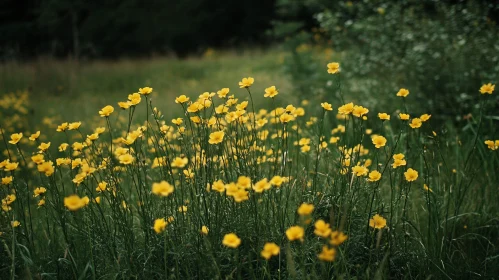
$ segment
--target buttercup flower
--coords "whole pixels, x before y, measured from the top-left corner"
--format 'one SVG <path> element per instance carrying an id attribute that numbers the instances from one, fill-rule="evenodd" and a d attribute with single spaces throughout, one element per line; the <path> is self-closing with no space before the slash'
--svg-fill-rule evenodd
<path id="1" fill-rule="evenodd" d="M 420 128 L 422 124 L 422 120 L 418 118 L 413 118 L 409 124 L 410 127 L 414 129 L 419 128 Z"/>
<path id="2" fill-rule="evenodd" d="M 241 82 L 239 82 L 240 89 L 241 88 L 247 88 L 251 86 L 254 82 L 254 78 L 250 77 L 246 77 L 248 78 L 243 78 Z"/>
<path id="3" fill-rule="evenodd" d="M 390 120 L 390 115 L 389 115 L 386 113 L 378 113 L 378 116 L 380 120 Z"/>
<path id="4" fill-rule="evenodd" d="M 399 113 L 399 118 L 402 120 L 408 120 L 410 119 L 410 115 L 409 114 Z"/>
<path id="5" fill-rule="evenodd" d="M 278 91 L 275 86 L 272 86 L 267 88 L 266 87 L 264 97 L 268 97 L 273 98 L 278 94 Z"/>
<path id="6" fill-rule="evenodd" d="M 495 89 L 495 85 L 494 85 L 490 83 L 486 84 L 485 84 L 481 86 L 480 91 L 481 94 L 492 94 Z"/>
<path id="7" fill-rule="evenodd" d="M 35 133 L 30 135 L 29 139 L 30 141 L 34 141 L 39 138 L 40 134 L 40 131 L 38 131 Z"/>
<path id="8" fill-rule="evenodd" d="M 298 209 L 297 211 L 300 216 L 305 216 L 309 215 L 313 212 L 314 208 L 315 208 L 313 204 L 303 203 L 302 203 Z"/>
<path id="9" fill-rule="evenodd" d="M 326 102 L 322 103 L 321 102 L 321 106 L 324 110 L 331 111 L 333 110 L 332 105 Z"/>
<path id="10" fill-rule="evenodd" d="M 326 223 L 322 220 L 317 220 L 314 225 L 315 227 L 314 234 L 320 237 L 326 238 L 330 235 L 332 231 L 330 227 L 330 224 Z"/>
<path id="11" fill-rule="evenodd" d="M 9 142 L 10 144 L 14 144 L 14 145 L 18 143 L 23 136 L 23 133 L 15 133 L 10 136 L 11 140 Z"/>
<path id="12" fill-rule="evenodd" d="M 113 107 L 109 105 L 106 106 L 99 111 L 99 115 L 102 117 L 107 117 L 112 113 L 114 112 L 114 107 Z"/>
<path id="13" fill-rule="evenodd" d="M 165 231 L 167 224 L 168 224 L 164 218 L 159 218 L 154 221 L 154 225 L 153 227 L 154 231 L 158 234 L 163 233 L 161 232 Z"/>
<path id="14" fill-rule="evenodd" d="M 218 144 L 222 142 L 224 138 L 225 134 L 224 131 L 218 131 L 210 134 L 209 137 L 210 139 L 208 140 L 209 144 Z"/>
<path id="15" fill-rule="evenodd" d="M 299 240 L 303 242 L 304 236 L 304 230 L 302 227 L 298 226 L 292 226 L 286 230 L 286 235 L 289 241 L 292 241 Z"/>
<path id="16" fill-rule="evenodd" d="M 327 64 L 327 69 L 328 67 L 327 72 L 330 74 L 336 74 L 340 72 L 340 64 L 336 62 L 332 62 Z"/>
<path id="17" fill-rule="evenodd" d="M 336 254 L 336 250 L 333 248 L 328 248 L 327 246 L 323 246 L 322 249 L 321 253 L 318 256 L 319 260 L 329 262 L 333 262 L 335 259 Z"/>
<path id="18" fill-rule="evenodd" d="M 229 233 L 224 236 L 222 243 L 224 245 L 231 248 L 236 248 L 241 244 L 241 240 L 237 235 L 233 233 Z"/>
<path id="19" fill-rule="evenodd" d="M 484 142 L 490 150 L 497 150 L 499 147 L 499 140 L 494 140 L 496 141 L 491 140 L 488 140 L 484 141 Z"/>
<path id="20" fill-rule="evenodd" d="M 409 90 L 405 89 L 406 88 L 401 88 L 397 93 L 396 95 L 400 97 L 407 97 L 409 94 Z"/>
<path id="21" fill-rule="evenodd" d="M 175 103 L 180 104 L 181 104 L 185 103 L 189 101 L 189 97 L 188 97 L 185 95 L 181 95 L 175 99 Z"/>
<path id="22" fill-rule="evenodd" d="M 354 108 L 354 104 L 352 102 L 341 106 L 338 109 L 338 113 L 343 115 L 347 115 L 353 112 Z"/>
<path id="23" fill-rule="evenodd" d="M 405 179 L 409 182 L 415 181 L 418 177 L 418 172 L 415 170 L 411 168 L 409 168 L 405 173 L 404 171 Z"/>
<path id="24" fill-rule="evenodd" d="M 153 88 L 147 87 L 143 87 L 145 88 L 139 88 L 139 93 L 143 95 L 149 95 L 151 92 L 152 94 Z"/>
<path id="25" fill-rule="evenodd" d="M 376 148 L 380 148 L 385 146 L 387 141 L 388 140 L 384 137 L 379 135 L 376 135 L 372 137 L 372 142 L 375 146 Z"/>
<path id="26" fill-rule="evenodd" d="M 85 206 L 85 202 L 77 195 L 70 195 L 72 196 L 65 197 L 64 200 L 64 206 L 69 209 L 68 210 L 72 211 L 76 211 Z"/>
<path id="27" fill-rule="evenodd" d="M 381 229 L 385 227 L 386 227 L 386 219 L 379 215 L 379 214 L 375 214 L 372 219 L 369 220 L 369 223 L 370 227 L 377 229 Z"/>
<path id="28" fill-rule="evenodd" d="M 261 252 L 261 256 L 267 260 L 271 258 L 272 256 L 276 256 L 278 255 L 280 251 L 280 247 L 277 244 L 268 242 L 268 243 L 265 244 L 262 251 Z"/>
<path id="29" fill-rule="evenodd" d="M 205 235 L 208 235 L 209 231 L 208 227 L 204 225 L 203 225 L 201 229 L 201 233 Z"/>
<path id="30" fill-rule="evenodd" d="M 370 172 L 369 175 L 368 181 L 372 182 L 379 181 L 381 178 L 381 173 L 376 170 L 374 170 Z"/>
<path id="31" fill-rule="evenodd" d="M 159 183 L 153 183 L 152 188 L 152 193 L 159 196 L 165 197 L 170 195 L 174 191 L 174 187 L 167 182 L 166 181 L 162 181 Z"/>

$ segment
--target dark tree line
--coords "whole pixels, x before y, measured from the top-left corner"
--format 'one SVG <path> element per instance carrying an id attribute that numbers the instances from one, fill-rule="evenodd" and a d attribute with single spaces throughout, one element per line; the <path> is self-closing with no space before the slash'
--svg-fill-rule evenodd
<path id="1" fill-rule="evenodd" d="M 201 50 L 206 47 L 226 47 L 250 43 L 266 44 L 265 31 L 270 28 L 275 14 L 275 0 L 69 0 L 0 0 L 0 58 L 6 59 L 15 58 L 27 58 L 39 55 L 90 57 L 98 57 L 139 56 L 154 53 L 164 53 L 173 52 L 180 56 Z"/>

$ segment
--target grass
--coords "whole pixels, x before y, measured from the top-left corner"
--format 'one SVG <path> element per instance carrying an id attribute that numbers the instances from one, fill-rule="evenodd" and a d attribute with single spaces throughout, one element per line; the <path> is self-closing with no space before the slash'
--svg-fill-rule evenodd
<path id="1" fill-rule="evenodd" d="M 428 278 L 447 279 L 493 277 L 498 274 L 498 194 L 494 184 L 498 181 L 499 155 L 484 143 L 495 129 L 484 117 L 493 109 L 489 96 L 481 96 L 480 106 L 464 132 L 451 127 L 435 127 L 432 118 L 417 117 L 423 108 L 409 96 L 396 98 L 392 109 L 367 106 L 373 101 L 354 96 L 339 74 L 328 76 L 329 84 L 321 98 L 299 104 L 300 97 L 291 95 L 292 85 L 279 71 L 280 51 L 267 52 L 225 53 L 183 61 L 167 58 L 150 60 L 82 63 L 77 66 L 70 62 L 36 62 L 18 65 L 13 63 L 0 66 L 6 92 L 30 87 L 29 92 L 3 96 L 0 126 L 3 152 L 0 163 L 2 210 L 0 217 L 0 273 L 14 278 L 115 279 L 145 278 L 186 279 L 196 278 L 237 279 Z M 128 94 L 144 86 L 154 87 L 152 95 L 142 95 L 139 103 L 124 111 L 115 104 L 126 99 Z M 228 86 L 237 100 L 199 94 Z M 280 91 L 275 98 L 263 98 L 264 88 L 275 84 Z M 255 76 L 255 83 L 247 89 L 236 86 L 242 77 Z M 400 110 L 411 114 L 412 126 L 397 116 Z M 97 113 L 108 103 L 115 108 L 114 112 L 101 116 Z M 31 141 L 26 138 L 37 129 L 41 130 L 40 137 Z M 377 117 L 380 112 L 389 113 L 391 120 L 383 121 Z M 329 101 L 334 109 L 329 112 L 319 103 Z M 173 100 L 185 93 L 190 101 Z M 15 132 L 24 132 L 23 136 L 17 143 Z M 77 121 L 70 129 L 60 124 Z M 355 102 L 351 112 L 344 103 Z M 171 118 L 180 118 L 182 122 L 174 125 Z M 61 143 L 69 144 L 68 148 L 59 148 Z M 205 107 L 192 106 L 193 101 Z M 225 103 L 229 112 L 221 110 Z"/>
<path id="2" fill-rule="evenodd" d="M 203 57 L 193 57 L 183 60 L 167 57 L 161 57 L 146 59 L 123 59 L 116 61 L 83 61 L 79 62 L 68 60 L 60 61 L 48 58 L 40 58 L 36 61 L 25 63 L 11 62 L 0 65 L 0 95 L 27 89 L 30 93 L 30 102 L 37 105 L 30 107 L 31 119 L 38 120 L 46 116 L 58 116 L 61 121 L 84 119 L 97 115 L 95 109 L 110 104 L 114 104 L 139 88 L 148 85 L 155 88 L 154 101 L 157 106 L 165 107 L 172 98 L 181 94 L 198 95 L 206 91 L 216 91 L 224 87 L 235 88 L 242 76 L 254 76 L 259 82 L 254 91 L 263 92 L 264 88 L 271 84 L 279 87 L 283 93 L 288 93 L 291 89 L 289 82 L 281 73 L 280 63 L 283 54 L 277 50 L 266 51 L 253 50 L 243 51 L 210 52 Z"/>

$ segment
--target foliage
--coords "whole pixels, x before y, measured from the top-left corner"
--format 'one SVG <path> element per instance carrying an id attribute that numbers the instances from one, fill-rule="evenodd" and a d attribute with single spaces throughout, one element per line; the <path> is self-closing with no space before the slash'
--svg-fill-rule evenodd
<path id="1" fill-rule="evenodd" d="M 380 106 L 388 106 L 393 103 L 392 94 L 402 87 L 408 88 L 419 96 L 417 101 L 431 109 L 437 119 L 446 119 L 450 116 L 459 118 L 473 111 L 473 106 L 477 103 L 476 90 L 481 84 L 497 80 L 499 71 L 499 52 L 497 18 L 498 5 L 488 1 L 383 1 L 379 0 L 367 1 L 331 1 L 314 0 L 305 2 L 309 10 L 313 12 L 321 29 L 331 41 L 322 44 L 341 54 L 341 62 L 355 90 L 367 96 L 371 95 L 382 96 Z M 306 54 L 298 59 L 291 60 L 288 67 L 293 77 L 301 75 L 305 79 L 310 77 L 308 70 L 304 67 L 300 68 L 298 64 L 310 66 L 322 62 L 313 57 L 309 59 Z M 307 94 L 314 94 L 317 90 L 307 88 Z M 305 43 L 314 43 L 310 40 L 303 41 Z M 297 38 L 304 38 L 300 33 Z"/>
<path id="2" fill-rule="evenodd" d="M 180 95 L 171 103 L 183 112 L 177 115 L 165 115 L 152 104 L 153 88 L 145 87 L 114 106 L 104 104 L 94 111 L 99 121 L 76 120 L 58 125 L 57 131 L 44 129 L 41 133 L 5 134 L 5 130 L 14 125 L 10 118 L 2 117 L 1 134 L 5 147 L 0 170 L 2 207 L 0 226 L 2 246 L 0 267 L 14 277 L 75 278 L 286 278 L 329 279 L 333 277 L 426 278 L 491 276 L 497 274 L 497 216 L 497 194 L 494 184 L 498 179 L 499 158 L 492 138 L 481 133 L 484 128 L 494 132 L 494 124 L 483 118 L 491 109 L 492 94 L 482 94 L 477 118 L 470 118 L 468 132 L 433 130 L 431 115 L 414 117 L 412 95 L 397 98 L 402 111 L 413 115 L 410 120 L 402 120 L 396 111 L 386 111 L 391 120 L 379 120 L 377 113 L 352 102 L 341 84 L 341 72 L 332 71 L 330 93 L 337 99 L 329 98 L 319 105 L 305 101 L 296 107 L 283 100 L 278 88 L 272 87 L 258 93 L 252 90 L 258 81 L 250 77 L 242 79 L 237 90 L 225 88 L 216 92 L 205 92 L 196 98 Z M 26 97 L 21 103 L 14 94 L 4 96 L 0 104 L 15 111 L 8 115 L 24 116 L 28 110 Z M 267 102 L 260 108 L 255 108 L 254 95 L 264 95 Z M 140 110 L 145 112 L 145 119 L 136 119 Z"/>

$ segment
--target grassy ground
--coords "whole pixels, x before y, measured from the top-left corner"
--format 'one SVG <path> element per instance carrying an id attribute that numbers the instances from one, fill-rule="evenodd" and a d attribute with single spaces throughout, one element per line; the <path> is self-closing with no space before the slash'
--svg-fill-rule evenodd
<path id="1" fill-rule="evenodd" d="M 227 86 L 234 93 L 241 95 L 245 93 L 239 90 L 237 84 L 242 77 L 251 76 L 256 80 L 254 91 L 263 93 L 264 88 L 275 84 L 284 95 L 291 89 L 284 75 L 280 72 L 283 53 L 276 50 L 267 51 L 254 50 L 248 51 L 209 52 L 203 57 L 193 57 L 183 60 L 167 57 L 160 57 L 148 59 L 123 59 L 116 61 L 77 62 L 69 60 L 59 61 L 43 58 L 27 63 L 12 62 L 0 65 L 0 96 L 6 93 L 29 89 L 33 111 L 31 115 L 35 121 L 49 115 L 58 115 L 61 121 L 73 121 L 86 119 L 90 116 L 96 116 L 98 110 L 108 104 L 115 105 L 117 101 L 124 101 L 127 95 L 137 91 L 139 87 L 148 86 L 153 87 L 156 92 L 153 96 L 155 105 L 162 110 L 170 109 L 166 107 L 174 97 L 183 94 L 190 96 L 196 96 L 206 91 L 214 92 Z"/>

